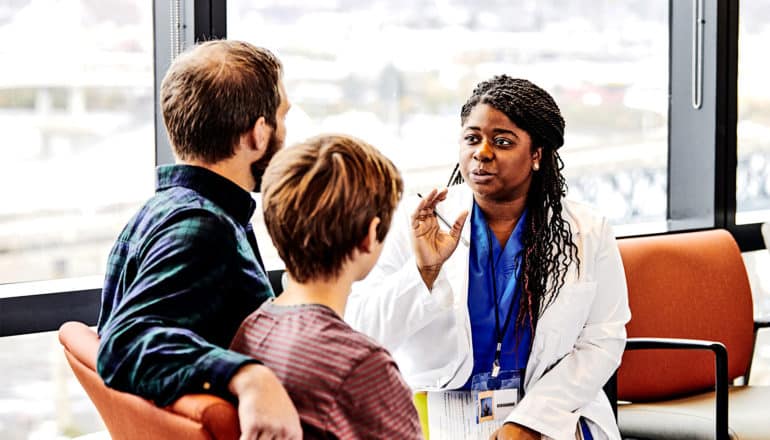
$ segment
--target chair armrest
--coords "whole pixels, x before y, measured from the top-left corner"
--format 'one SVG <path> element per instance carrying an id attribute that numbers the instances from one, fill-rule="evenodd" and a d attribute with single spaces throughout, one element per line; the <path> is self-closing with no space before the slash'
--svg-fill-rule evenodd
<path id="1" fill-rule="evenodd" d="M 666 338 L 628 338 L 625 350 L 666 349 L 705 350 L 713 351 L 715 358 L 716 406 L 716 440 L 729 439 L 728 430 L 728 357 L 726 348 L 722 343 L 715 341 L 688 339 Z"/>
<path id="2" fill-rule="evenodd" d="M 752 350 L 752 354 L 749 360 L 745 376 L 745 383 L 748 384 L 750 379 L 753 364 L 754 352 L 756 348 L 756 344 L 759 330 L 761 329 L 770 327 L 770 316 L 765 316 L 759 317 L 754 319 L 753 340 Z"/>
<path id="3" fill-rule="evenodd" d="M 754 323 L 754 332 L 756 333 L 759 329 L 766 328 L 770 327 L 770 316 L 762 316 L 764 317 L 755 318 Z"/>
<path id="4" fill-rule="evenodd" d="M 706 349 L 714 352 L 718 357 L 722 351 L 726 359 L 727 353 L 726 349 L 722 343 L 714 341 L 692 339 L 674 338 L 649 338 L 635 337 L 627 339 L 626 350 L 651 349 Z"/>
<path id="5" fill-rule="evenodd" d="M 216 396 L 204 394 L 191 394 L 183 396 L 167 407 L 168 410 L 199 423 L 210 433 L 212 438 L 237 440 L 240 435 L 240 429 L 237 411 L 235 407 L 224 399 Z"/>

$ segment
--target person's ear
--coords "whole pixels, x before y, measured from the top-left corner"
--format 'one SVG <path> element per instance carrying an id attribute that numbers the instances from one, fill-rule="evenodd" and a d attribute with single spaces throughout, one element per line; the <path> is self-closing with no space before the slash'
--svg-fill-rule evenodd
<path id="1" fill-rule="evenodd" d="M 541 147 L 537 147 L 532 153 L 532 169 L 537 172 L 540 168 L 540 162 L 542 158 L 542 152 L 543 148 Z"/>
<path id="2" fill-rule="evenodd" d="M 267 150 L 272 132 L 272 128 L 266 121 L 264 117 L 259 117 L 248 134 L 250 139 L 248 143 L 249 147 L 258 155 L 257 159 L 260 159 L 264 155 Z"/>
<path id="3" fill-rule="evenodd" d="M 368 253 L 372 252 L 374 245 L 378 243 L 377 234 L 377 228 L 380 223 L 380 217 L 374 217 L 370 222 L 367 234 L 360 244 L 359 247 L 362 253 Z"/>

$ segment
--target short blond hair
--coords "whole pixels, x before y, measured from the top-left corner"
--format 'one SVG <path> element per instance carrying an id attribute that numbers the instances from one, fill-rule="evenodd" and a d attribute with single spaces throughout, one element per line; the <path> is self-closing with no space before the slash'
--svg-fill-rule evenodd
<path id="1" fill-rule="evenodd" d="M 274 244 L 292 277 L 299 282 L 321 279 L 331 279 L 338 276 L 344 264 L 368 233 L 370 223 L 376 216 L 381 220 L 377 228 L 377 240 L 382 241 L 388 232 L 393 212 L 403 194 L 403 182 L 399 172 L 390 160 L 366 142 L 346 135 L 322 135 L 277 152 L 264 173 L 261 189 L 265 224 Z"/>

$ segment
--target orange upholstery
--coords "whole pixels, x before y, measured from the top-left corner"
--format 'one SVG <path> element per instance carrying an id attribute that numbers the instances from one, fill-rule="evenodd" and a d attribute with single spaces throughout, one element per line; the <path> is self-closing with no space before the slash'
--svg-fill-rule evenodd
<path id="1" fill-rule="evenodd" d="M 59 339 L 64 348 L 65 355 L 76 376 L 93 402 L 102 418 L 113 440 L 132 439 L 224 439 L 239 439 L 240 433 L 236 409 L 228 402 L 215 396 L 199 394 L 183 396 L 167 408 L 159 408 L 149 401 L 134 395 L 114 390 L 107 387 L 95 371 L 96 356 L 99 340 L 95 332 L 84 324 L 77 322 L 69 322 L 62 325 L 59 331 Z"/>
<path id="2" fill-rule="evenodd" d="M 720 341 L 728 348 L 728 374 L 730 380 L 745 374 L 751 359 L 753 347 L 753 310 L 750 286 L 739 249 L 729 232 L 722 230 L 707 231 L 618 240 L 619 246 L 626 273 L 632 318 L 627 327 L 628 337 L 680 338 Z M 639 402 L 647 401 L 714 389 L 714 355 L 704 351 L 664 350 L 625 351 L 618 373 L 618 399 Z"/>

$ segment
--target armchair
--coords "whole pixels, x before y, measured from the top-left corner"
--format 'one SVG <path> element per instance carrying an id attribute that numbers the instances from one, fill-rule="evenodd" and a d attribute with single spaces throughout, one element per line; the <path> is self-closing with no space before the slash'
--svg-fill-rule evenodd
<path id="1" fill-rule="evenodd" d="M 632 318 L 627 327 L 629 341 L 618 374 L 618 399 L 622 402 L 618 409 L 618 422 L 623 437 L 651 439 L 770 439 L 770 387 L 729 384 L 741 376 L 747 385 L 757 330 L 768 323 L 754 323 L 751 292 L 741 254 L 731 235 L 723 229 L 699 232 L 675 234 L 618 240 L 626 274 Z"/>
<path id="2" fill-rule="evenodd" d="M 224 439 L 238 439 L 240 435 L 237 412 L 233 405 L 216 396 L 200 394 L 183 396 L 167 408 L 159 408 L 152 402 L 131 394 L 118 391 L 107 387 L 95 370 L 96 357 L 99 341 L 97 334 L 83 323 L 77 322 L 67 322 L 62 325 L 59 331 L 59 340 L 63 347 L 67 359 L 77 378 L 89 396 L 102 418 L 113 440 L 123 440 L 144 438 L 175 440 L 179 438 L 201 440 Z"/>

